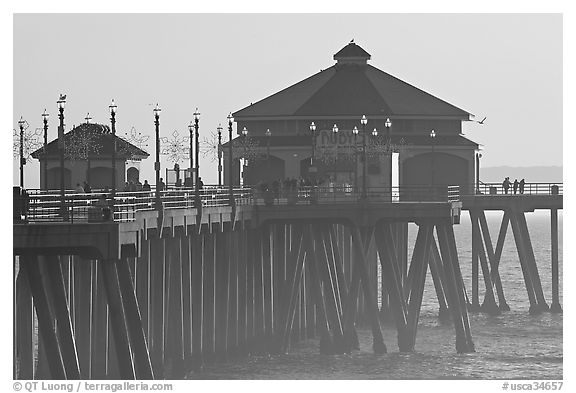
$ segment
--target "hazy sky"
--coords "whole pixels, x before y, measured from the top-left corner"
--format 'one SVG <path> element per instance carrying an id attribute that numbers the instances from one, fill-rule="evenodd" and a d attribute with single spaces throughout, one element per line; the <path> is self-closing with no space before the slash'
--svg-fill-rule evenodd
<path id="1" fill-rule="evenodd" d="M 475 115 L 477 120 L 487 117 L 485 126 L 470 122 L 463 124 L 466 137 L 483 145 L 482 166 L 562 165 L 562 15 L 556 14 L 171 14 L 16 14 L 14 18 L 13 101 L 13 129 L 22 115 L 33 128 L 40 127 L 44 108 L 51 114 L 49 140 L 57 136 L 57 100 L 60 93 L 67 93 L 66 121 L 67 129 L 84 121 L 87 111 L 97 123 L 109 123 L 108 106 L 112 97 L 118 106 L 117 129 L 120 136 L 133 127 L 153 138 L 153 103 L 161 106 L 161 134 L 168 137 L 175 129 L 184 134 L 197 106 L 202 114 L 200 129 L 201 135 L 209 135 L 221 123 L 225 125 L 227 115 L 335 64 L 332 56 L 352 39 L 372 55 L 370 64 Z M 204 157 L 201 161 L 201 175 L 207 184 L 217 181 L 216 163 Z M 26 187 L 38 187 L 38 162 L 32 159 L 26 167 Z M 141 179 L 153 179 L 153 143 L 149 143 L 151 156 L 143 162 Z M 18 182 L 18 161 L 14 162 L 14 185 Z M 162 167 L 173 165 L 163 158 Z"/>

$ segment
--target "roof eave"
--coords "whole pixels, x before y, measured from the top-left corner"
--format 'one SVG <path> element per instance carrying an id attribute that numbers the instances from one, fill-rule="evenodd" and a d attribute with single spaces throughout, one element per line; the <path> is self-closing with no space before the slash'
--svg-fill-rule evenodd
<path id="1" fill-rule="evenodd" d="M 242 121 L 255 121 L 278 120 L 310 120 L 333 119 L 355 119 L 362 115 L 336 115 L 325 116 L 327 115 L 306 115 L 304 116 L 300 115 L 296 116 L 288 115 L 260 115 L 238 116 L 234 116 L 234 120 L 237 122 Z M 384 119 L 388 118 L 393 119 L 412 119 L 416 120 L 421 119 L 442 119 L 470 121 L 470 114 L 466 114 L 459 115 L 410 115 L 400 114 L 378 115 L 372 115 L 366 114 L 369 118 L 376 119 Z"/>

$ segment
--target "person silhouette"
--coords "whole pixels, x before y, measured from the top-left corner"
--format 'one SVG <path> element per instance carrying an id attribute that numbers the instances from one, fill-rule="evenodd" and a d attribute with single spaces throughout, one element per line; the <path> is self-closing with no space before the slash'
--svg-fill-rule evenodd
<path id="1" fill-rule="evenodd" d="M 510 187 L 510 184 L 509 177 L 506 177 L 503 182 L 502 184 L 504 191 L 505 194 L 508 194 L 508 191 Z"/>
<path id="2" fill-rule="evenodd" d="M 163 178 L 160 178 L 160 179 L 157 185 L 156 186 L 157 191 L 164 191 L 165 187 L 165 183 L 163 182 Z"/>
<path id="3" fill-rule="evenodd" d="M 525 181 L 523 177 L 519 183 L 519 190 L 520 194 L 524 194 Z"/>
<path id="4" fill-rule="evenodd" d="M 517 179 L 515 179 L 513 185 L 513 193 L 516 194 L 517 194 L 517 190 L 518 190 L 519 183 Z"/>

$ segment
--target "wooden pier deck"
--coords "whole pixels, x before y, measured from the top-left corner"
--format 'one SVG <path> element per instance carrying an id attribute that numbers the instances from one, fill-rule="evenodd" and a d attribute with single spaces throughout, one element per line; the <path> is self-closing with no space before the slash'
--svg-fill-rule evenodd
<path id="1" fill-rule="evenodd" d="M 461 209 L 475 211 L 480 203 L 491 203 L 493 207 L 506 202 L 494 196 L 472 200 L 444 195 L 445 200 L 409 198 L 378 198 L 343 200 L 312 198 L 309 190 L 293 199 L 269 198 L 263 203 L 247 189 L 234 190 L 234 205 L 224 189 L 211 189 L 199 197 L 189 190 L 164 192 L 161 210 L 152 209 L 151 195 L 118 195 L 112 221 L 102 221 L 93 213 L 97 196 L 68 196 L 68 222 L 59 217 L 58 197 L 39 194 L 31 197 L 30 209 L 14 225 L 15 283 L 15 379 L 47 378 L 128 379 L 176 378 L 193 367 L 230 357 L 258 353 L 275 353 L 288 350 L 293 342 L 315 336 L 321 337 L 320 352 L 345 353 L 357 347 L 355 325 L 364 320 L 373 332 L 373 348 L 376 353 L 388 352 L 378 319 L 385 308 L 398 329 L 397 346 L 399 351 L 413 351 L 426 274 L 430 267 L 442 315 L 450 315 L 454 323 L 456 351 L 470 353 L 474 348 L 468 316 L 468 299 L 462 278 L 452 225 L 459 222 Z M 407 223 L 417 223 L 419 230 L 414 245 L 407 244 Z M 377 307 L 377 270 L 382 270 L 382 308 Z M 488 276 L 497 275 L 497 257 L 491 256 Z M 530 295 L 538 305 L 538 287 L 532 284 Z M 540 205 L 531 205 L 517 197 L 523 209 Z M 413 247 L 411 262 L 407 258 L 409 246 Z M 532 267 L 529 257 L 525 257 L 527 269 Z M 41 335 L 32 338 L 36 326 Z M 529 284 L 537 283 L 533 273 Z M 498 285 L 496 278 L 488 285 Z"/>

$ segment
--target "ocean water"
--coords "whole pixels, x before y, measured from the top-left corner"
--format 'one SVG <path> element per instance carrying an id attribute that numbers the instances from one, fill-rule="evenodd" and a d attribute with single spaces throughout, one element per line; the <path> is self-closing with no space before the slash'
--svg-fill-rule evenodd
<path id="1" fill-rule="evenodd" d="M 389 353 L 382 355 L 372 354 L 372 337 L 369 329 L 362 328 L 358 330 L 360 350 L 344 355 L 320 355 L 318 339 L 297 343 L 287 354 L 268 356 L 255 356 L 207 366 L 203 370 L 190 373 L 187 379 L 385 379 L 563 379 L 563 314 L 543 313 L 539 315 L 528 315 L 529 304 L 512 232 L 509 226 L 499 269 L 507 302 L 512 310 L 497 316 L 490 316 L 479 313 L 469 313 L 471 329 L 476 352 L 468 354 L 457 354 L 455 350 L 455 333 L 451 322 L 438 320 L 438 306 L 431 277 L 428 273 L 416 340 L 415 353 L 399 353 L 396 341 L 396 331 L 393 325 L 382 324 L 384 338 Z M 551 304 L 551 266 L 550 217 L 548 212 L 527 213 L 527 221 L 546 300 Z M 471 224 L 465 212 L 459 225 L 455 226 L 455 234 L 458 247 L 460 263 L 469 298 L 471 297 Z M 496 242 L 502 214 L 490 213 L 487 217 L 493 244 Z M 559 212 L 559 225 L 560 301 L 562 305 L 562 213 Z M 414 243 L 416 232 L 416 226 L 409 226 L 409 245 Z M 483 299 L 483 281 L 480 280 L 480 303 Z"/>

